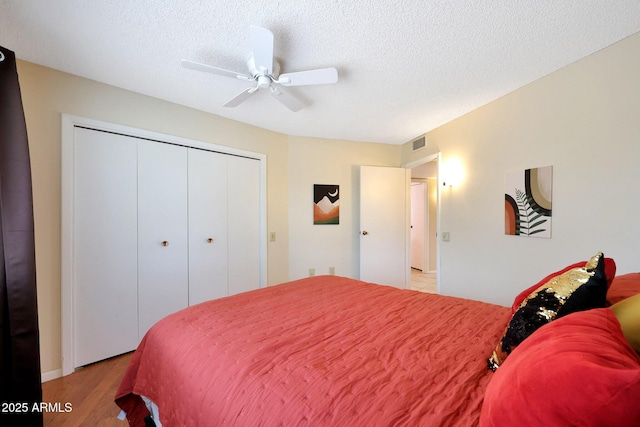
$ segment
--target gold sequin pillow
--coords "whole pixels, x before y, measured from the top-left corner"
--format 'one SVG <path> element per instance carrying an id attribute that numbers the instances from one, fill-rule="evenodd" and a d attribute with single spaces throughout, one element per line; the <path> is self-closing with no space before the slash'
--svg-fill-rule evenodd
<path id="1" fill-rule="evenodd" d="M 604 255 L 599 253 L 593 257 L 582 267 L 573 268 L 549 280 L 530 293 L 528 297 L 524 299 L 513 315 L 501 339 L 488 361 L 489 368 L 494 371 L 502 364 L 511 351 L 536 330 L 542 326 L 558 318 L 574 312 L 595 308 L 606 307 L 607 279 L 605 273 Z"/>

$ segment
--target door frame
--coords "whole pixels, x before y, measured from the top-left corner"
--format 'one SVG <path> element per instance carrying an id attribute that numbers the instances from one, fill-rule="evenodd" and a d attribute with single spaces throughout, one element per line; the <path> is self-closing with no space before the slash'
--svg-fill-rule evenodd
<path id="1" fill-rule="evenodd" d="M 74 348 L 73 327 L 74 316 L 73 307 L 74 261 L 73 257 L 74 193 L 74 127 L 80 127 L 164 143 L 199 149 L 258 160 L 260 164 L 260 278 L 259 288 L 266 287 L 267 269 L 267 154 L 253 152 L 210 143 L 117 124 L 62 113 L 61 164 L 61 294 L 62 376 L 70 374 L 74 371 L 73 348 Z M 51 375 L 48 380 L 61 375 Z"/>
<path id="2" fill-rule="evenodd" d="M 440 240 L 441 228 L 441 176 L 440 172 L 441 168 L 441 156 L 439 151 L 437 153 L 423 157 L 413 161 L 402 164 L 403 168 L 411 169 L 417 166 L 435 161 L 437 166 L 436 205 L 436 268 L 437 292 L 440 293 L 441 287 L 441 238 Z M 407 257 L 410 258 L 410 246 L 409 244 L 408 249 Z"/>

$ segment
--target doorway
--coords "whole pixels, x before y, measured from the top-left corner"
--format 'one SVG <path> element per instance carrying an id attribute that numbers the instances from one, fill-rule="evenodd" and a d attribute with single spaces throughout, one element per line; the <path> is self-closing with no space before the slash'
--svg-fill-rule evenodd
<path id="1" fill-rule="evenodd" d="M 438 241 L 437 237 L 438 223 L 438 155 L 412 163 L 406 166 L 411 170 L 411 241 L 410 247 L 411 273 L 411 289 L 425 292 L 438 293 Z"/>

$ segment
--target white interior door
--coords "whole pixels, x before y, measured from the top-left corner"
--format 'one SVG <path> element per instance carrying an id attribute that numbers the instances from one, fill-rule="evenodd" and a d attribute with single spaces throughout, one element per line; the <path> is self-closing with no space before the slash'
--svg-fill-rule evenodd
<path id="1" fill-rule="evenodd" d="M 437 178 L 430 178 L 427 180 L 428 186 L 427 195 L 428 193 L 428 222 L 427 244 L 428 260 L 428 272 L 437 272 L 437 254 L 438 250 L 437 227 L 438 199 L 438 182 Z"/>
<path id="2" fill-rule="evenodd" d="M 228 208 L 229 212 L 228 229 L 229 236 L 228 253 L 229 283 L 229 295 L 235 294 L 259 288 L 261 283 L 260 252 L 260 164 L 258 160 L 235 156 L 228 156 Z"/>
<path id="3" fill-rule="evenodd" d="M 423 271 L 426 269 L 426 231 L 427 215 L 426 204 L 426 182 L 411 182 L 411 267 Z"/>
<path id="4" fill-rule="evenodd" d="M 136 170 L 137 156 L 136 141 L 128 137 L 82 128 L 74 128 L 74 142 L 72 227 L 73 277 L 73 368 L 133 350 L 138 345 L 137 288 L 137 179 Z"/>
<path id="5" fill-rule="evenodd" d="M 149 141 L 139 141 L 138 146 L 138 296 L 139 333 L 140 339 L 152 325 L 165 316 L 188 306 L 188 254 L 187 217 L 187 148 L 168 144 L 161 144 Z"/>
<path id="6" fill-rule="evenodd" d="M 409 261 L 409 225 L 410 215 L 409 211 L 410 201 L 409 187 L 410 181 L 410 170 L 401 168 L 362 166 L 360 170 L 360 279 L 364 281 L 395 286 L 401 288 L 407 288 L 409 283 L 410 268 Z"/>
<path id="7" fill-rule="evenodd" d="M 189 305 L 193 305 L 198 303 L 228 295 L 227 248 L 227 156 L 222 154 L 200 150 L 190 149 L 188 153 L 189 221 Z"/>

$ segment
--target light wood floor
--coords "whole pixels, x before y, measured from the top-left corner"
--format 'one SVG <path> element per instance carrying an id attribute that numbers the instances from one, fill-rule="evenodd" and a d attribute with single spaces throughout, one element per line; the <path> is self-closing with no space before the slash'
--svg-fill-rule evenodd
<path id="1" fill-rule="evenodd" d="M 72 410 L 68 412 L 50 413 L 44 412 L 44 427 L 56 427 L 60 426 L 69 427 L 83 426 L 100 427 L 126 427 L 129 423 L 117 419 L 120 410 L 114 402 L 115 394 L 133 353 L 129 353 L 78 369 L 70 375 L 43 383 L 43 402 L 52 403 L 60 403 L 60 408 L 65 408 L 65 403 L 70 403 Z"/>

